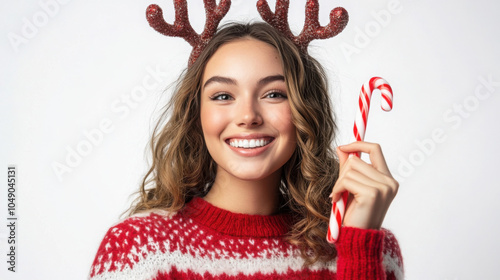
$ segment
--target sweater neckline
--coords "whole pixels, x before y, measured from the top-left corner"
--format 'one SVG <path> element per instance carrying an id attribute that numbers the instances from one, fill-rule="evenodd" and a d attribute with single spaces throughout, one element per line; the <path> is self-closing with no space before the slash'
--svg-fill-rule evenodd
<path id="1" fill-rule="evenodd" d="M 253 237 L 257 238 L 262 237 L 277 237 L 284 236 L 290 229 L 292 219 L 291 215 L 287 213 L 272 215 L 255 215 L 235 213 L 226 210 L 215 206 L 200 197 L 196 197 L 187 203 L 182 212 L 186 218 L 190 218 L 196 222 L 215 231 L 220 233 L 238 237 Z"/>

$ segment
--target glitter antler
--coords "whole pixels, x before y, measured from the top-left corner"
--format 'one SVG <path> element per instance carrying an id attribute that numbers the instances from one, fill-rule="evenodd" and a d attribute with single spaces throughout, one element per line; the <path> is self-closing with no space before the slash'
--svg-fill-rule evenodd
<path id="1" fill-rule="evenodd" d="M 266 0 L 259 0 L 257 3 L 257 9 L 264 21 L 265 21 L 281 32 L 298 46 L 301 51 L 305 53 L 310 42 L 315 39 L 325 39 L 333 37 L 340 33 L 345 27 L 348 21 L 348 13 L 344 8 L 340 7 L 333 9 L 330 13 L 330 23 L 324 27 L 320 26 L 318 18 L 319 5 L 317 0 L 308 0 L 306 4 L 306 8 L 305 23 L 302 31 L 298 36 L 294 36 L 290 30 L 287 17 L 288 15 L 289 0 L 276 0 L 275 14 L 271 11 Z"/>
<path id="2" fill-rule="evenodd" d="M 204 2 L 206 13 L 206 21 L 204 29 L 201 34 L 197 34 L 189 23 L 186 0 L 174 0 L 175 12 L 175 20 L 173 25 L 166 23 L 164 19 L 162 10 L 158 5 L 154 4 L 149 5 L 146 11 L 146 16 L 150 26 L 160 33 L 167 36 L 178 37 L 184 38 L 193 48 L 189 60 L 189 66 L 192 65 L 208 42 L 214 35 L 221 20 L 227 13 L 230 7 L 231 1 L 229 0 L 221 0 L 218 6 L 215 0 L 204 0 Z"/>

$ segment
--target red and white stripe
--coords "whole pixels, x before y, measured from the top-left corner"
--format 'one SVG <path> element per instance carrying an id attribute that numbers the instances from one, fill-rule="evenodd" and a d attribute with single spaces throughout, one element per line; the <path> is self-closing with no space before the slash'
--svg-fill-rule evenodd
<path id="1" fill-rule="evenodd" d="M 359 97 L 358 106 L 359 104 L 353 129 L 354 136 L 356 141 L 363 141 L 364 139 L 367 123 L 371 97 L 375 90 L 380 90 L 382 96 L 381 103 L 381 108 L 385 111 L 390 111 L 393 106 L 393 94 L 392 89 L 388 82 L 382 78 L 378 77 L 373 77 L 363 85 Z M 337 240 L 344 215 L 348 196 L 348 192 L 344 192 L 341 197 L 337 202 L 333 202 L 329 226 L 327 236 L 327 241 L 334 244 Z M 350 155 L 353 155 L 360 157 L 360 153 L 354 153 Z"/>

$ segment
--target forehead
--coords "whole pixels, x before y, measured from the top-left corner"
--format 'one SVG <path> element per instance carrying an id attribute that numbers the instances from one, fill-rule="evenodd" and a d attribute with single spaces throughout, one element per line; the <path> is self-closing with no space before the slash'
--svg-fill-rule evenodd
<path id="1" fill-rule="evenodd" d="M 244 38 L 226 43 L 219 47 L 218 49 L 206 64 L 203 76 L 203 82 L 214 76 L 220 76 L 229 77 L 237 79 L 250 78 L 255 78 L 272 75 L 283 75 L 281 59 L 277 50 L 272 45 L 252 38 Z"/>

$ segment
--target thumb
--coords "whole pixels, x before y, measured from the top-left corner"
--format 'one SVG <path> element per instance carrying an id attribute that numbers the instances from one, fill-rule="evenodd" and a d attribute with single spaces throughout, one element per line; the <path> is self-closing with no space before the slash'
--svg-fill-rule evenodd
<path id="1" fill-rule="evenodd" d="M 336 150 L 339 160 L 340 167 L 341 169 L 347 160 L 349 156 L 349 153 L 341 151 L 339 146 L 338 148 L 337 146 Z"/>
<path id="2" fill-rule="evenodd" d="M 339 177 L 340 177 L 342 173 L 343 167 L 349 157 L 349 153 L 341 151 L 340 148 L 340 146 L 336 147 L 336 152 L 338 156 L 339 162 Z M 333 188 L 332 192 L 329 197 L 331 198 L 333 202 L 337 202 L 341 197 L 341 192 L 338 192 L 338 188 L 334 187 L 338 184 L 335 184 L 335 185 Z"/>

